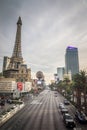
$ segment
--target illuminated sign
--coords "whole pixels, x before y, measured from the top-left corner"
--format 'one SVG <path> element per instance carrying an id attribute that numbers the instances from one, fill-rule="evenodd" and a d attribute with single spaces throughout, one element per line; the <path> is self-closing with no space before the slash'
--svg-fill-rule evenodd
<path id="1" fill-rule="evenodd" d="M 17 89 L 21 91 L 22 91 L 23 87 L 23 84 L 20 82 L 18 82 L 17 85 Z"/>
<path id="2" fill-rule="evenodd" d="M 68 46 L 67 49 L 73 50 L 74 49 L 78 49 L 76 47 Z"/>

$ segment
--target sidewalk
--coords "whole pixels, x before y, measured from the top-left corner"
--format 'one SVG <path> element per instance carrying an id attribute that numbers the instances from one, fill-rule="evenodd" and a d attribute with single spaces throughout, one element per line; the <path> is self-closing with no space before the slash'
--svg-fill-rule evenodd
<path id="1" fill-rule="evenodd" d="M 6 102 L 5 101 L 5 106 L 0 106 L 0 115 L 4 112 L 16 105 L 18 104 L 12 104 L 14 103 L 10 104 Z M 34 95 L 33 94 L 29 94 L 29 95 L 22 98 L 21 101 L 23 101 L 26 105 L 27 103 L 27 102 L 32 100 L 33 98 L 34 100 Z"/>
<path id="2" fill-rule="evenodd" d="M 2 112 L 3 114 L 3 112 L 8 110 L 9 109 L 16 104 L 11 104 L 5 103 L 5 106 L 0 106 L 0 116 Z"/>
<path id="3" fill-rule="evenodd" d="M 10 108 L 14 105 L 11 105 L 13 104 L 9 105 L 7 103 L 5 107 L 0 109 L 1 111 L 0 112 L 6 111 L 4 112 L 6 113 L 1 114 L 0 117 L 0 127 L 2 125 L 9 119 L 18 111 L 24 107 L 24 103 L 22 104 L 18 104 L 20 105 L 14 106 L 11 110 Z M 10 109 L 10 111 L 6 112 L 7 109 Z"/>
<path id="4" fill-rule="evenodd" d="M 12 104 L 14 103 L 10 104 L 5 102 L 5 105 L 4 106 L 0 106 L 0 115 L 4 112 L 16 105 L 18 104 Z M 27 102 L 32 100 L 34 97 L 31 93 L 29 96 L 26 96 L 21 99 L 21 101 L 23 101 L 26 105 Z"/>

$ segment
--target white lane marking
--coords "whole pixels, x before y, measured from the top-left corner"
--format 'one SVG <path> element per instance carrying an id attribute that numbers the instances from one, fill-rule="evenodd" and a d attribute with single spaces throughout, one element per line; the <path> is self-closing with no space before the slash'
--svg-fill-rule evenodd
<path id="1" fill-rule="evenodd" d="M 35 105 L 40 104 L 41 104 L 43 103 L 37 100 L 32 101 L 30 104 L 37 104 Z"/>

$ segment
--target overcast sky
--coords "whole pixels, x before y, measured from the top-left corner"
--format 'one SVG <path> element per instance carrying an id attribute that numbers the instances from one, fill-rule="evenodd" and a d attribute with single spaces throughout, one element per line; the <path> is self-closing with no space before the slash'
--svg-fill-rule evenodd
<path id="1" fill-rule="evenodd" d="M 65 66 L 65 53 L 67 46 L 71 45 L 72 46 L 77 47 L 79 52 L 79 61 L 80 69 L 86 69 L 87 67 L 87 0 L 0 0 L 0 71 L 2 71 L 3 57 L 3 56 L 7 56 L 11 57 L 12 55 L 15 39 L 17 26 L 16 24 L 19 16 L 21 16 L 22 22 L 22 45 L 22 55 L 25 62 L 31 69 L 32 73 L 32 77 L 35 76 L 36 72 L 40 70 L 41 71 L 43 72 L 46 77 L 46 79 L 51 79 L 53 78 L 53 74 L 57 72 L 56 68 Z"/>

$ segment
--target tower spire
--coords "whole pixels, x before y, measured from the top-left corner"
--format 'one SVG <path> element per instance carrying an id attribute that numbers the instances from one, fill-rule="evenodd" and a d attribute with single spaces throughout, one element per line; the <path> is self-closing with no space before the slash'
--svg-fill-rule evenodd
<path id="1" fill-rule="evenodd" d="M 17 23 L 18 24 L 22 25 L 22 21 L 20 15 Z"/>
<path id="2" fill-rule="evenodd" d="M 21 48 L 21 30 L 22 22 L 21 17 L 19 17 L 17 23 L 17 30 L 16 34 L 15 43 L 12 56 L 10 62 L 9 67 L 7 68 L 12 69 L 19 69 L 21 63 L 22 65 L 23 61 Z"/>
<path id="3" fill-rule="evenodd" d="M 17 23 L 17 30 L 16 35 L 14 48 L 12 56 L 13 57 L 11 58 L 15 60 L 16 57 L 16 60 L 19 60 L 17 61 L 22 62 L 23 61 L 21 47 L 21 31 L 22 21 L 20 15 Z"/>

